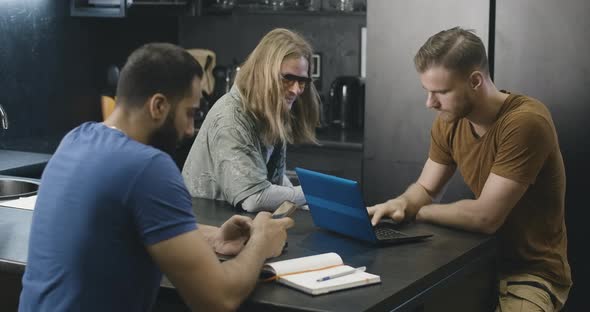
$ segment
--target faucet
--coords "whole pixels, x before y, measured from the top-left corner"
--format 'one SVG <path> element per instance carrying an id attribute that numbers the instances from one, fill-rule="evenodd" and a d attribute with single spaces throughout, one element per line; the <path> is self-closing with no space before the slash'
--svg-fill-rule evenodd
<path id="1" fill-rule="evenodd" d="M 9 125 L 8 122 L 8 117 L 6 112 L 2 105 L 0 103 L 0 121 L 3 129 L 6 130 L 7 130 Z"/>

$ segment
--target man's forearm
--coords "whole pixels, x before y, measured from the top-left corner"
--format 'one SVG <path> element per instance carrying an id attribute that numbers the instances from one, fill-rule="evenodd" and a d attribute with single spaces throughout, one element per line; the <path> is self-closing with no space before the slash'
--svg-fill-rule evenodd
<path id="1" fill-rule="evenodd" d="M 225 296 L 241 302 L 249 295 L 254 288 L 262 267 L 266 259 L 263 255 L 264 243 L 260 239 L 252 238 L 244 248 L 235 258 L 222 263 L 222 267 L 225 272 L 225 276 L 232 281 L 233 286 L 228 288 L 228 291 Z"/>
<path id="2" fill-rule="evenodd" d="M 433 204 L 422 207 L 416 216 L 416 220 L 420 221 L 438 224 L 458 228 L 465 230 L 491 234 L 495 232 L 496 228 L 490 225 L 490 223 L 480 211 L 477 200 L 461 200 L 456 202 L 448 204 Z"/>
<path id="3" fill-rule="evenodd" d="M 266 260 L 262 251 L 264 247 L 260 239 L 252 237 L 250 240 L 236 257 L 221 264 L 224 271 L 225 280 L 230 284 L 226 289 L 224 296 L 225 300 L 231 301 L 230 306 L 237 304 L 243 301 L 254 288 L 262 266 Z M 198 228 L 212 248 L 215 249 L 217 242 L 217 236 L 219 228 L 214 226 L 198 224 Z"/>
<path id="4" fill-rule="evenodd" d="M 197 261 L 183 262 L 177 262 L 175 266 L 169 267 L 166 273 L 175 286 L 180 289 L 183 297 L 188 305 L 194 310 L 203 309 L 203 303 L 208 303 L 211 310 L 220 311 L 235 311 L 256 285 L 260 270 L 268 253 L 265 249 L 263 239 L 258 236 L 251 236 L 249 241 L 239 254 L 234 259 L 219 263 L 214 263 L 202 272 L 196 273 L 198 268 L 192 267 Z M 193 253 L 205 254 L 197 251 L 199 246 L 203 247 L 207 245 L 216 246 L 220 228 L 199 224 L 198 236 L 193 238 L 201 238 L 195 249 L 191 250 L 191 243 L 190 239 L 182 243 L 184 248 L 169 251 L 164 258 L 183 259 L 184 250 L 193 258 L 189 260 L 196 260 L 200 256 Z M 203 288 L 207 289 L 207 295 L 203 297 Z M 160 244 L 167 244 L 167 240 Z M 175 256 L 175 252 L 180 253 Z"/>
<path id="5" fill-rule="evenodd" d="M 407 208 L 411 214 L 415 214 L 424 206 L 432 203 L 432 199 L 430 195 L 423 186 L 418 183 L 414 183 L 409 186 L 407 190 L 401 195 L 398 198 L 405 201 L 407 205 Z"/>

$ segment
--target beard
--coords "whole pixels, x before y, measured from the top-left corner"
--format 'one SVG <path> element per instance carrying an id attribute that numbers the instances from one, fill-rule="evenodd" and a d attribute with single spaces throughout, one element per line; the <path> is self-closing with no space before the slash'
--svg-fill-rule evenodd
<path id="1" fill-rule="evenodd" d="M 472 111 L 474 106 L 473 102 L 468 95 L 464 95 L 452 111 L 440 111 L 439 114 L 442 120 L 451 123 L 455 122 L 459 120 L 468 116 Z"/>
<path id="2" fill-rule="evenodd" d="M 171 111 L 167 117 L 165 123 L 151 135 L 149 142 L 150 145 L 170 155 L 174 159 L 176 148 L 179 142 L 179 137 L 175 127 L 175 121 L 172 116 L 174 115 Z"/>
<path id="3" fill-rule="evenodd" d="M 287 97 L 285 97 L 285 106 L 287 111 L 291 111 L 291 110 L 293 106 L 297 100 L 297 97 L 293 98 Z"/>

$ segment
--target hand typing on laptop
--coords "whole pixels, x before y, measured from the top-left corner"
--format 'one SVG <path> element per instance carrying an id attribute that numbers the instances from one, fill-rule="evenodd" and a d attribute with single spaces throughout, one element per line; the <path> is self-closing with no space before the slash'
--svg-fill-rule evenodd
<path id="1" fill-rule="evenodd" d="M 370 217 L 361 192 L 358 182 L 301 168 L 295 168 L 309 207 L 315 225 L 322 228 L 347 236 L 369 242 L 378 245 L 384 245 L 418 241 L 432 236 L 432 234 L 417 231 L 410 226 L 403 226 L 403 233 L 399 225 L 390 220 L 375 226 L 382 216 L 390 216 L 401 211 L 407 214 L 408 209 L 401 210 L 397 208 L 389 212 L 385 209 L 377 209 L 372 212 L 379 211 L 373 224 Z M 397 219 L 401 221 L 405 219 L 403 215 Z"/>
<path id="2" fill-rule="evenodd" d="M 383 203 L 372 206 L 366 208 L 370 217 L 371 215 L 371 222 L 373 226 L 377 226 L 384 217 L 389 217 L 393 222 L 398 223 L 406 220 L 406 212 L 407 204 L 404 200 L 399 198 L 396 198 Z"/>
<path id="3" fill-rule="evenodd" d="M 420 209 L 431 202 L 431 197 L 421 185 L 416 183 L 411 185 L 405 193 L 398 197 L 387 201 L 367 208 L 368 213 L 371 217 L 371 223 L 375 226 L 384 217 L 388 217 L 397 223 L 405 221 L 413 220 Z M 415 198 L 419 200 L 410 200 L 410 198 Z M 413 196 L 406 196 L 407 193 Z"/>

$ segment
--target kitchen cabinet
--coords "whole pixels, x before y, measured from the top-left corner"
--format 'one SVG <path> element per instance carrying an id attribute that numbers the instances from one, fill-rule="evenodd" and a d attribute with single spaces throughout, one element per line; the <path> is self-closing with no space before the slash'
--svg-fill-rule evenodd
<path id="1" fill-rule="evenodd" d="M 308 169 L 356 181 L 361 182 L 362 172 L 362 150 L 356 149 L 319 146 L 312 146 L 306 145 L 304 146 L 289 146 L 287 153 L 287 175 L 292 182 L 297 185 L 299 184 L 294 169 L 297 167 Z"/>
<path id="2" fill-rule="evenodd" d="M 299 185 L 294 169 L 300 167 L 361 182 L 362 174 L 362 139 L 363 134 L 361 130 L 344 130 L 332 128 L 318 129 L 317 138 L 320 144 L 316 145 L 307 144 L 295 145 L 288 145 L 287 150 L 287 154 L 286 175 L 295 185 Z M 173 158 L 179 169 L 182 170 L 195 138 L 185 138 L 178 146 Z"/>
<path id="3" fill-rule="evenodd" d="M 70 0 L 70 12 L 71 16 L 86 17 L 101 17 L 120 18 L 132 15 L 199 15 L 196 9 L 199 7 L 202 0 Z"/>
<path id="4" fill-rule="evenodd" d="M 124 17 L 126 10 L 126 5 L 125 0 L 119 0 L 117 4 L 105 5 L 95 5 L 89 0 L 70 0 L 70 14 L 73 16 L 105 17 Z"/>
<path id="5" fill-rule="evenodd" d="M 214 0 L 201 0 L 201 12 L 205 15 L 247 15 L 251 14 L 274 15 L 300 15 L 323 16 L 366 16 L 366 0 L 357 0 L 353 1 L 354 5 L 352 11 L 343 11 L 336 9 L 334 0 L 314 0 L 313 8 L 310 9 L 309 1 L 293 0 L 284 0 L 282 6 L 273 6 L 271 0 Z"/>
<path id="6" fill-rule="evenodd" d="M 299 185 L 298 180 L 294 171 L 294 167 L 300 167 L 336 176 L 361 182 L 362 174 L 363 133 L 362 130 L 345 130 L 331 127 L 329 128 L 318 129 L 317 134 L 319 145 L 289 145 L 287 149 L 287 175 L 294 184 Z"/>

